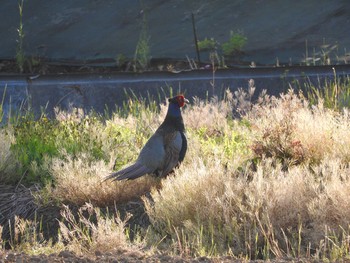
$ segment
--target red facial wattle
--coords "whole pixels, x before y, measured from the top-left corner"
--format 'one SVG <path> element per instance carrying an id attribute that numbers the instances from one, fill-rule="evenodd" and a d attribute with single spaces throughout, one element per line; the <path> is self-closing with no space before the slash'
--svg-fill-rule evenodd
<path id="1" fill-rule="evenodd" d="M 184 106 L 186 101 L 183 95 L 178 95 L 176 98 L 177 101 L 180 108 Z"/>

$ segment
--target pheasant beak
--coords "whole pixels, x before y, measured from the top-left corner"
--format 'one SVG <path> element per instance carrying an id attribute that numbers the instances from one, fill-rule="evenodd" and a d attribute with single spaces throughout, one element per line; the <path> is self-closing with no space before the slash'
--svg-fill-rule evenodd
<path id="1" fill-rule="evenodd" d="M 180 107 L 184 107 L 187 103 L 190 103 L 190 101 L 184 97 L 182 95 L 182 100 L 180 106 Z"/>
<path id="2" fill-rule="evenodd" d="M 190 103 L 191 102 L 187 99 L 185 99 L 185 103 L 184 106 L 187 106 L 185 105 Z"/>

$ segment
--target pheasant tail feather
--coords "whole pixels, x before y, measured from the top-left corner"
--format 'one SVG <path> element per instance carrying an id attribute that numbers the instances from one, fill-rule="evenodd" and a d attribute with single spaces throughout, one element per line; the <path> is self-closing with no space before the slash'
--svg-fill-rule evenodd
<path id="1" fill-rule="evenodd" d="M 132 180 L 138 178 L 146 174 L 153 172 L 148 168 L 145 166 L 137 162 L 132 165 L 116 172 L 112 173 L 104 179 L 107 180 L 111 179 L 114 180 L 125 180 L 123 179 Z"/>

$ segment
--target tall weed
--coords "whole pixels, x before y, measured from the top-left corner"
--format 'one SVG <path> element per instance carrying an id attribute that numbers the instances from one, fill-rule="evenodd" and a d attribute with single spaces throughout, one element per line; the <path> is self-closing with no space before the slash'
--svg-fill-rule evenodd
<path id="1" fill-rule="evenodd" d="M 13 130 L 9 128 L 4 128 L 0 130 L 0 184 L 11 184 L 15 183 L 18 179 L 15 175 L 18 173 L 19 167 L 19 163 L 11 148 L 12 145 L 15 141 Z"/>
<path id="2" fill-rule="evenodd" d="M 313 84 L 311 81 L 305 84 L 304 87 L 306 95 L 311 104 L 315 105 L 321 103 L 325 106 L 324 107 L 336 110 L 341 110 L 344 108 L 349 108 L 350 104 L 350 77 L 346 76 L 338 77 L 335 68 L 333 68 L 333 79 L 327 79 L 322 83 L 319 81 L 317 85 Z"/>

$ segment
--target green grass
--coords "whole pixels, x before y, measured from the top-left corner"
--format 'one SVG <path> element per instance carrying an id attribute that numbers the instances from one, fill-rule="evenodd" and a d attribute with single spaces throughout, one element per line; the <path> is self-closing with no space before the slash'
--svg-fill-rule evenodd
<path id="1" fill-rule="evenodd" d="M 25 33 L 24 35 L 23 16 L 23 10 L 24 2 L 23 0 L 18 4 L 19 12 L 19 26 L 17 30 L 18 36 L 17 42 L 16 55 L 15 57 L 18 68 L 21 74 L 24 70 L 25 57 L 24 48 L 23 46 L 24 44 L 24 39 Z"/>
<path id="2" fill-rule="evenodd" d="M 199 51 L 202 52 L 209 52 L 209 59 L 213 64 L 217 65 L 222 68 L 226 68 L 225 62 L 225 58 L 233 57 L 241 54 L 247 42 L 247 37 L 243 33 L 230 31 L 230 35 L 229 39 L 221 44 L 214 38 L 205 38 L 197 42 Z"/>
<path id="3" fill-rule="evenodd" d="M 198 45 L 199 51 L 215 51 L 217 49 L 218 43 L 214 38 L 205 38 L 202 40 L 198 41 Z"/>
<path id="4" fill-rule="evenodd" d="M 55 119 L 49 120 L 44 115 L 36 121 L 27 115 L 1 129 L 0 160 L 0 184 L 39 184 L 41 189 L 36 195 L 45 197 L 44 205 L 54 201 L 62 206 L 68 204 L 78 207 L 79 212 L 75 217 L 67 206 L 62 210 L 63 220 L 60 224 L 61 240 L 56 246 L 44 240 L 34 243 L 37 251 L 70 250 L 81 254 L 99 251 L 113 251 L 117 249 L 138 250 L 145 254 L 160 253 L 185 257 L 214 257 L 231 256 L 241 259 L 272 259 L 299 258 L 334 261 L 349 259 L 350 187 L 349 173 L 350 149 L 350 126 L 346 100 L 328 104 L 326 93 L 316 93 L 308 93 L 309 98 L 291 91 L 276 98 L 265 94 L 255 102 L 251 101 L 251 91 L 230 93 L 222 100 L 215 99 L 203 101 L 196 99 L 184 108 L 183 115 L 187 130 L 189 147 L 185 160 L 174 174 L 163 180 L 158 180 L 147 176 L 134 181 L 120 182 L 101 182 L 112 169 L 118 169 L 135 160 L 141 148 L 165 117 L 167 105 L 157 105 L 152 98 L 138 100 L 134 95 L 116 112 L 107 117 L 83 113 L 79 109 L 71 113 L 58 112 Z M 151 224 L 136 230 L 136 240 L 129 237 L 131 230 L 120 216 L 102 212 L 105 207 L 134 202 L 141 197 Z M 26 238 L 14 246 L 13 250 L 30 251 L 28 232 L 24 231 Z M 348 82 L 337 79 L 330 86 L 336 85 L 346 94 L 348 89 Z M 32 229 L 31 221 L 23 224 Z M 108 232 L 107 246 L 104 239 Z"/>
<path id="5" fill-rule="evenodd" d="M 305 84 L 306 95 L 308 98 L 311 104 L 316 104 L 322 102 L 325 107 L 333 109 L 340 110 L 344 108 L 344 107 L 348 108 L 350 104 L 350 81 L 349 76 L 342 77 L 338 77 L 336 72 L 333 67 L 333 80 L 324 80 L 324 83 L 319 83 L 316 85 L 310 82 Z"/>

